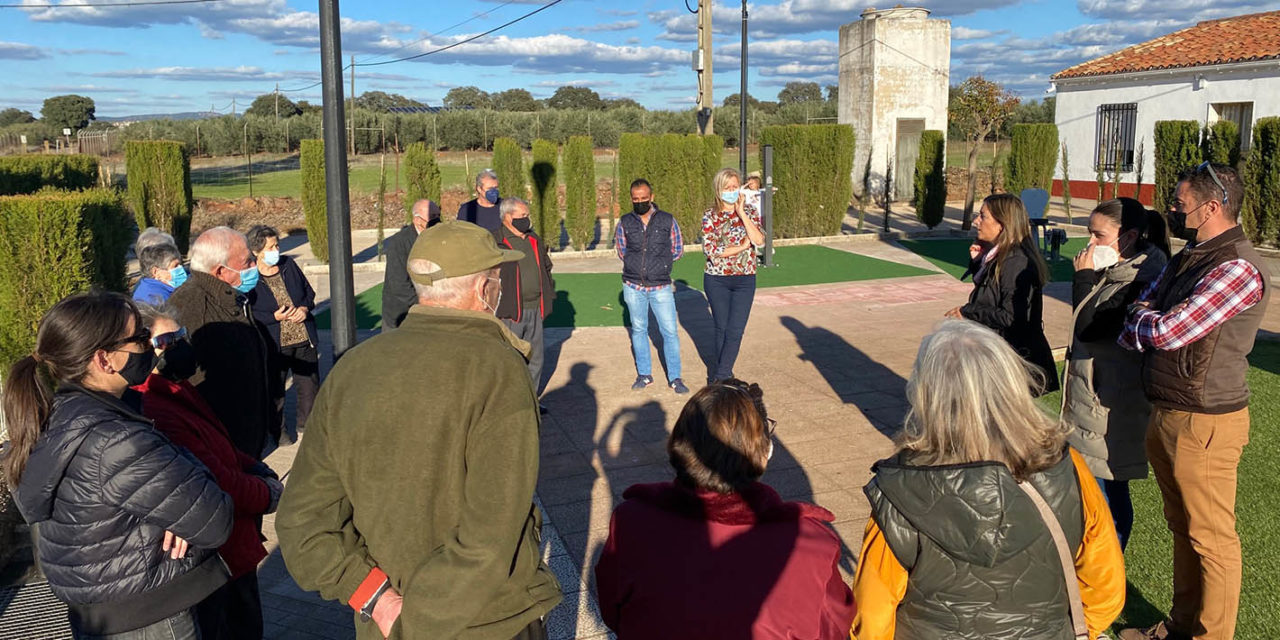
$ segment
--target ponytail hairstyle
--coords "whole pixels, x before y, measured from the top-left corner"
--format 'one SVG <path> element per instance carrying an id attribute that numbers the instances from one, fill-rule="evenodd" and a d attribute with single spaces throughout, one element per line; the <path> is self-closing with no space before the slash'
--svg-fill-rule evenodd
<path id="1" fill-rule="evenodd" d="M 1120 227 L 1120 234 L 1136 229 L 1139 235 L 1134 248 L 1140 251 L 1150 246 L 1154 246 L 1168 257 L 1171 253 L 1166 223 L 1162 215 L 1157 212 L 1148 210 L 1137 199 L 1122 197 L 1105 201 L 1096 206 L 1092 213 L 1103 215 Z"/>
<path id="2" fill-rule="evenodd" d="M 68 296 L 57 303 L 44 315 L 39 324 L 34 352 L 16 362 L 5 379 L 3 391 L 3 406 L 10 442 L 2 461 L 6 482 L 11 487 L 17 486 L 31 452 L 46 427 L 52 409 L 54 393 L 58 385 L 79 382 L 85 377 L 96 352 L 119 344 L 126 336 L 129 319 L 134 319 L 135 327 L 141 326 L 138 310 L 129 298 L 113 292 L 90 292 Z"/>

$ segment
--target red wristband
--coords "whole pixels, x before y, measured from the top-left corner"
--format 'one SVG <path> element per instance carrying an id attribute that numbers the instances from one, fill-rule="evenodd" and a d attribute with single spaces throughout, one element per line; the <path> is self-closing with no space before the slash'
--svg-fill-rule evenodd
<path id="1" fill-rule="evenodd" d="M 348 601 L 348 605 L 358 613 L 364 605 L 377 592 L 379 588 L 387 578 L 386 574 L 380 569 L 375 566 L 369 573 Z"/>

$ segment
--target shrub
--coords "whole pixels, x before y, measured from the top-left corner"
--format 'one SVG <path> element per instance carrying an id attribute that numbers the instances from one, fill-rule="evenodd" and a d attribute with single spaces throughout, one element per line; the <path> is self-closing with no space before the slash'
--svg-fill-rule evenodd
<path id="1" fill-rule="evenodd" d="M 1236 167 L 1240 159 L 1240 131 L 1237 124 L 1229 120 L 1222 120 L 1204 128 L 1202 139 L 1202 153 L 1203 159 L 1218 164 Z"/>
<path id="2" fill-rule="evenodd" d="M 944 217 L 946 196 L 945 151 L 945 132 L 934 130 L 923 131 L 920 143 L 920 148 L 914 175 L 914 204 L 918 219 L 931 229 L 940 224 Z"/>
<path id="3" fill-rule="evenodd" d="M 619 145 L 619 157 L 618 162 L 620 180 L 628 187 L 633 180 L 640 178 L 652 181 L 648 165 L 649 157 L 648 146 L 653 138 L 639 133 L 626 133 L 621 135 Z"/>
<path id="4" fill-rule="evenodd" d="M 594 238 L 596 222 L 594 148 L 590 137 L 584 136 L 572 136 L 565 146 L 563 164 L 566 187 L 566 202 L 565 223 L 571 243 L 576 249 L 585 250 Z"/>
<path id="5" fill-rule="evenodd" d="M 406 224 L 412 224 L 412 205 L 422 199 L 428 199 L 440 205 L 442 190 L 440 170 L 436 162 L 435 155 L 424 143 L 420 142 L 409 145 L 405 152 L 404 159 L 406 184 L 404 202 Z"/>
<path id="6" fill-rule="evenodd" d="M 1256 243 L 1280 244 L 1280 117 L 1259 118 L 1254 124 L 1251 148 L 1246 160 L 1243 175 L 1244 194 L 1241 213 L 1242 223 L 1251 240 Z"/>
<path id="7" fill-rule="evenodd" d="M 1073 224 L 1073 219 L 1071 204 L 1071 191 L 1068 148 L 1067 144 L 1064 140 L 1061 144 L 1062 193 L 1063 205 L 1065 211 L 1068 224 Z"/>
<path id="8" fill-rule="evenodd" d="M 185 146 L 182 142 L 159 140 L 134 140 L 125 143 L 126 169 L 129 201 L 139 229 L 153 226 L 173 234 L 180 250 L 185 250 L 188 243 L 193 205 L 189 157 Z"/>
<path id="9" fill-rule="evenodd" d="M 1154 128 L 1155 148 L 1155 184 L 1154 204 L 1157 211 L 1167 211 L 1178 176 L 1180 172 L 1201 162 L 1201 152 L 1199 146 L 1199 124 L 1195 121 L 1157 121 Z"/>
<path id="10" fill-rule="evenodd" d="M 300 147 L 301 185 L 302 202 L 306 223 L 308 238 L 312 251 L 316 258 L 325 263 L 329 262 L 327 204 L 325 172 L 324 144 L 322 140 L 302 140 Z"/>
<path id="11" fill-rule="evenodd" d="M 129 242 L 129 215 L 119 193 L 97 189 L 70 193 L 48 189 L 32 195 L 0 197 L 0 364 L 6 372 L 12 362 L 32 351 L 40 316 L 62 297 L 94 287 L 120 291 L 125 290 L 125 258 Z"/>
<path id="12" fill-rule="evenodd" d="M 712 200 L 712 178 L 719 169 L 724 146 L 724 139 L 716 135 L 704 136 L 670 133 L 659 136 L 646 136 L 638 134 L 625 134 L 621 136 L 619 154 L 620 189 L 626 189 L 635 178 L 644 178 L 652 184 L 655 203 L 674 216 L 688 240 L 693 240 L 701 226 L 702 213 Z"/>
<path id="13" fill-rule="evenodd" d="M 773 200 L 775 237 L 799 237 L 838 234 L 852 194 L 851 178 L 855 138 L 850 125 L 797 125 L 764 127 L 760 133 L 761 144 L 774 146 L 773 182 L 778 191 Z"/>
<path id="14" fill-rule="evenodd" d="M 530 213 L 533 219 L 534 232 L 551 246 L 558 247 L 560 240 L 560 214 L 558 202 L 558 186 L 557 163 L 559 151 L 558 145 L 551 141 L 539 139 L 532 142 L 532 162 L 531 171 L 532 193 Z"/>
<path id="15" fill-rule="evenodd" d="M 527 198 L 525 186 L 525 171 L 522 150 L 519 144 L 513 138 L 498 138 L 493 141 L 493 153 L 492 166 L 498 177 L 501 195 L 503 197 Z"/>
<path id="16" fill-rule="evenodd" d="M 1016 124 L 1011 127 L 1011 142 L 1006 179 L 1007 192 L 1019 196 L 1024 189 L 1035 188 L 1050 190 L 1058 153 L 1058 131 L 1055 124 Z"/>
<path id="17" fill-rule="evenodd" d="M 0 158 L 0 196 L 35 193 L 45 187 L 51 187 L 63 190 L 78 190 L 92 188 L 96 184 L 98 176 L 98 162 L 95 157 L 84 155 L 37 155 L 33 154 Z"/>

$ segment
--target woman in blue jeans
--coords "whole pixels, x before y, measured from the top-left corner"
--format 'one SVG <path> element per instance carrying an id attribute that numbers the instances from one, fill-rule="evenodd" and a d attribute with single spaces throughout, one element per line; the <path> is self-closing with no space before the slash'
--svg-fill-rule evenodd
<path id="1" fill-rule="evenodd" d="M 741 175 L 730 167 L 717 172 L 713 182 L 716 205 L 704 212 L 702 223 L 703 248 L 706 259 L 704 274 L 704 287 L 715 325 L 715 358 L 708 368 L 708 382 L 735 377 L 733 371 L 755 294 L 757 260 L 754 249 L 764 243 L 761 217 L 755 207 L 745 203 L 740 196 Z"/>

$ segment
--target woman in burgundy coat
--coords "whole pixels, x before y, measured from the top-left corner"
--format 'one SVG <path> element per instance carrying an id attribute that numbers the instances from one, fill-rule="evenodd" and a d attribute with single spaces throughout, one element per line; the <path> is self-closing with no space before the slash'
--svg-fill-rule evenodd
<path id="1" fill-rule="evenodd" d="M 825 523 L 833 521 L 831 512 L 810 504 L 783 501 L 773 489 L 758 482 L 772 453 L 773 420 L 768 420 L 759 386 L 731 379 L 703 387 L 685 406 L 668 441 L 669 457 L 677 475 L 674 482 L 631 486 L 624 494 L 625 501 L 613 512 L 609 535 L 596 569 L 597 593 L 604 621 L 623 640 L 643 638 L 687 639 L 847 639 L 855 609 L 852 594 L 838 570 L 842 544 Z"/>
<path id="2" fill-rule="evenodd" d="M 275 511 L 283 486 L 268 466 L 235 449 L 225 428 L 202 397 L 186 379 L 196 373 L 195 353 L 171 308 L 140 305 L 140 312 L 152 336 L 152 344 L 158 354 L 157 367 L 144 383 L 134 388 L 143 394 L 143 413 L 175 444 L 187 450 L 211 471 L 220 488 L 232 497 L 235 515 L 231 535 L 218 551 L 232 576 L 229 582 L 197 606 L 197 619 L 203 640 L 221 639 L 252 640 L 263 638 L 263 622 L 256 571 L 258 563 L 267 556 L 260 532 L 261 515 Z"/>

